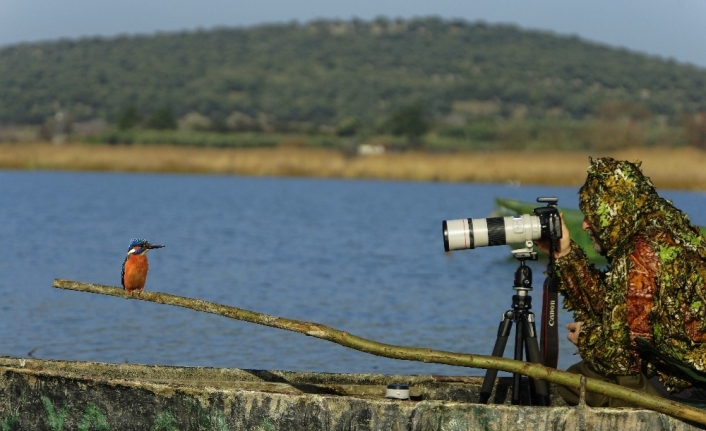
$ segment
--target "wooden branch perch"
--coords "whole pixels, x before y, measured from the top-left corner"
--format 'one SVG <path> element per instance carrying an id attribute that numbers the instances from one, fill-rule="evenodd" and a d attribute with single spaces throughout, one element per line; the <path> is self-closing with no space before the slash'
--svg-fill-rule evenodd
<path id="1" fill-rule="evenodd" d="M 353 349 L 375 355 L 389 358 L 485 369 L 494 369 L 527 376 L 534 379 L 548 381 L 559 385 L 582 389 L 582 376 L 546 367 L 542 365 L 491 356 L 458 353 L 380 343 L 320 324 L 288 319 L 206 301 L 145 290 L 140 296 L 128 296 L 122 288 L 60 279 L 55 279 L 52 286 L 56 288 L 141 300 L 182 307 L 276 328 L 300 333 L 332 342 Z M 706 411 L 691 406 L 605 382 L 585 377 L 583 385 L 586 391 L 592 392 L 627 401 L 636 406 L 667 414 L 681 419 L 706 425 Z"/>

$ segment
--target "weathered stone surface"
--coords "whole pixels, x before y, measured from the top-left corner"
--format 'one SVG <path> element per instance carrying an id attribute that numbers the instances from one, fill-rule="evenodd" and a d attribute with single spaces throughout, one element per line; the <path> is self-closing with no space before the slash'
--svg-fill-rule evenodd
<path id="1" fill-rule="evenodd" d="M 283 430 L 398 430 L 402 431 L 451 430 L 565 430 L 668 429 L 676 431 L 698 429 L 668 416 L 644 410 L 626 409 L 599 409 L 568 407 L 555 400 L 554 407 L 542 407 L 475 404 L 482 379 L 469 377 L 407 376 L 283 372 L 189 367 L 172 367 L 0 358 L 0 430 Z M 388 400 L 384 397 L 386 384 L 394 382 L 410 384 L 411 401 Z M 508 379 L 501 379 L 496 385 L 495 400 L 507 400 Z"/>

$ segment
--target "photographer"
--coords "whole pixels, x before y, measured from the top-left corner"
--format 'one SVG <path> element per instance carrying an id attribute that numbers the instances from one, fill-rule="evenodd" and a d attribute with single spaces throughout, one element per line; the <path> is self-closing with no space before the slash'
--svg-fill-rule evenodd
<path id="1" fill-rule="evenodd" d="M 571 240 L 566 225 L 556 253 L 556 273 L 566 309 L 573 311 L 574 322 L 567 325 L 569 340 L 577 345 L 582 361 L 570 367 L 569 371 L 608 381 L 652 394 L 688 401 L 706 401 L 706 393 L 699 373 L 706 370 L 706 240 L 690 222 L 688 217 L 664 198 L 659 197 L 651 181 L 643 175 L 638 164 L 606 158 L 591 160 L 586 182 L 579 191 L 579 206 L 584 215 L 583 230 L 590 235 L 596 249 L 606 256 L 610 266 L 607 271 L 600 271 L 592 265 L 579 245 Z M 618 407 L 628 404 L 589 392 L 586 398 L 588 405 Z M 561 386 L 559 393 L 570 404 L 578 403 L 578 391 Z M 537 246 L 545 253 L 549 251 L 548 241 L 538 241 Z"/>

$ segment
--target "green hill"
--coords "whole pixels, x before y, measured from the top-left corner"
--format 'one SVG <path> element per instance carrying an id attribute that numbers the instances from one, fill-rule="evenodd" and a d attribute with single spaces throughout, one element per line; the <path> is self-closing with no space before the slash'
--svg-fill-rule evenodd
<path id="1" fill-rule="evenodd" d="M 506 26 L 429 18 L 406 21 L 379 19 L 375 21 L 321 21 L 127 37 L 86 39 L 14 45 L 0 49 L 0 125 L 44 124 L 59 111 L 66 112 L 74 123 L 100 119 L 129 128 L 133 124 L 174 127 L 176 119 L 191 121 L 193 128 L 227 131 L 292 130 L 350 135 L 395 129 L 391 123 L 405 115 L 424 120 L 443 135 L 493 141 L 499 132 L 497 121 L 559 119 L 568 129 L 588 120 L 607 117 L 680 126 L 685 115 L 706 111 L 706 70 L 692 66 L 554 34 Z"/>

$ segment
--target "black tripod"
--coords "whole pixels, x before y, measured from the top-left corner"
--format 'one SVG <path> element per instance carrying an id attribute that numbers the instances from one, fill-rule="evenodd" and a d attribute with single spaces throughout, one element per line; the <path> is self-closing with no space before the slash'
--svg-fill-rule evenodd
<path id="1" fill-rule="evenodd" d="M 528 293 L 532 290 L 532 275 L 531 268 L 525 265 L 526 259 L 537 260 L 537 253 L 532 250 L 532 242 L 528 240 L 526 248 L 512 251 L 513 256 L 521 262 L 515 273 L 513 289 L 517 292 L 512 298 L 512 309 L 505 312 L 499 326 L 497 339 L 491 356 L 502 357 L 507 343 L 513 322 L 516 324 L 514 359 L 522 362 L 524 350 L 529 361 L 533 363 L 542 363 L 537 339 L 534 313 L 531 312 L 531 298 Z M 530 378 L 530 401 L 532 405 L 548 406 L 550 400 L 547 382 L 541 381 L 534 381 Z M 479 402 L 486 405 L 489 400 L 497 375 L 497 370 L 488 369 L 481 388 Z M 512 405 L 520 404 L 521 374 L 513 374 Z"/>

